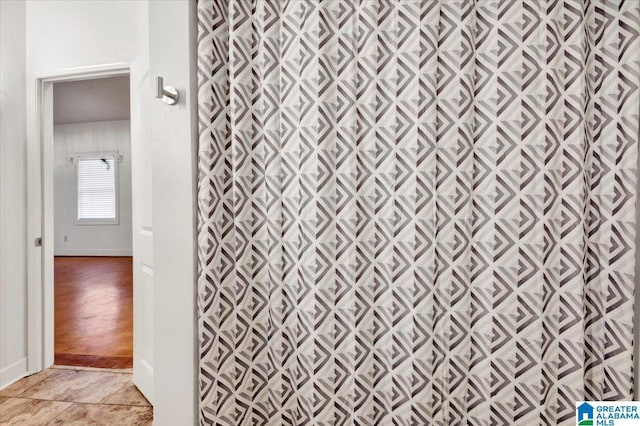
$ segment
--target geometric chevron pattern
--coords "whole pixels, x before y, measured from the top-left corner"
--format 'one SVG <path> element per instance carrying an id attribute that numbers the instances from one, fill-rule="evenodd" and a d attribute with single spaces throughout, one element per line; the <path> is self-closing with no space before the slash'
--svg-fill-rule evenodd
<path id="1" fill-rule="evenodd" d="M 204 425 L 490 425 L 573 425 L 575 400 L 629 400 L 633 395 L 635 213 L 638 145 L 640 57 L 640 2 L 607 0 L 527 1 L 314 1 L 202 0 L 198 2 L 199 165 L 198 216 L 200 387 L 200 423 Z"/>

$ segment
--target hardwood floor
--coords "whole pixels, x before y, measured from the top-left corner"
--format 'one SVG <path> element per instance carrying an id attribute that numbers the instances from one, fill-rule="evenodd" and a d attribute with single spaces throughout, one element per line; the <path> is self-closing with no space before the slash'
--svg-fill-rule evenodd
<path id="1" fill-rule="evenodd" d="M 54 263 L 55 354 L 54 361 L 56 365 L 66 365 L 107 368 L 132 368 L 133 342 L 133 314 L 132 257 L 56 257 Z"/>

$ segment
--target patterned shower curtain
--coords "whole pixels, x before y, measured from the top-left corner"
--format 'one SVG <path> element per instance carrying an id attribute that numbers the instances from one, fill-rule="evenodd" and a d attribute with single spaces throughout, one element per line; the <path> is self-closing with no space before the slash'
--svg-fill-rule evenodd
<path id="1" fill-rule="evenodd" d="M 200 423 L 222 425 L 394 425 L 574 425 L 575 400 L 631 400 L 633 391 L 635 213 L 638 145 L 640 56 L 640 2 L 634 0 L 396 1 L 201 0 L 198 4 L 199 198 L 198 213 L 199 275 Z"/>

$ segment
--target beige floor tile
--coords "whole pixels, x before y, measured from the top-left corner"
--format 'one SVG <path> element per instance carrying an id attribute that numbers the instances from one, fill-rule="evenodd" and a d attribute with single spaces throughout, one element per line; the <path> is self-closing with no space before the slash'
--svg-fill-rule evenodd
<path id="1" fill-rule="evenodd" d="M 126 383 L 119 389 L 102 401 L 105 404 L 115 404 L 137 406 L 150 406 L 150 404 L 142 394 L 132 382 Z"/>
<path id="2" fill-rule="evenodd" d="M 53 372 L 47 377 L 21 394 L 22 397 L 29 398 L 48 400 L 91 403 L 98 403 L 113 393 L 125 383 L 131 380 L 131 375 L 119 373 L 109 373 L 89 371 L 65 369 L 53 369 Z"/>
<path id="3" fill-rule="evenodd" d="M 0 397 L 0 425 L 12 426 L 16 425 L 31 426 L 41 426 L 46 424 L 54 418 L 72 405 L 72 403 L 65 402 L 25 399 L 21 398 L 14 398 Z"/>
<path id="4" fill-rule="evenodd" d="M 52 368 L 33 376 L 23 379 L 1 392 L 8 396 L 0 396 L 0 425 L 83 425 L 116 425 L 120 426 L 135 425 L 152 425 L 153 409 L 131 382 L 132 376 L 129 372 L 116 372 L 108 370 L 95 371 L 91 369 Z"/>
<path id="5" fill-rule="evenodd" d="M 80 426 L 90 425 L 129 426 L 140 425 L 149 426 L 152 424 L 153 414 L 151 407 L 140 407 L 116 405 L 90 404 L 84 404 L 74 403 L 71 407 L 55 418 L 49 425 Z"/>
<path id="6" fill-rule="evenodd" d="M 28 389 L 50 376 L 53 372 L 53 369 L 48 369 L 24 378 L 16 382 L 4 389 L 0 391 L 0 396 L 18 396 Z"/>

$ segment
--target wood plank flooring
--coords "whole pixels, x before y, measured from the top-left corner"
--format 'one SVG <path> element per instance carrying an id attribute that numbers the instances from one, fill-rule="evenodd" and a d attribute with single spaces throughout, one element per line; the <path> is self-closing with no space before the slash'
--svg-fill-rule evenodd
<path id="1" fill-rule="evenodd" d="M 132 257 L 55 257 L 54 266 L 55 352 L 54 362 L 58 365 L 67 365 L 106 368 L 132 368 L 133 342 L 133 310 Z"/>

